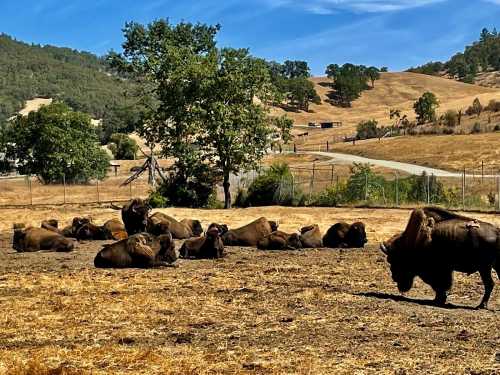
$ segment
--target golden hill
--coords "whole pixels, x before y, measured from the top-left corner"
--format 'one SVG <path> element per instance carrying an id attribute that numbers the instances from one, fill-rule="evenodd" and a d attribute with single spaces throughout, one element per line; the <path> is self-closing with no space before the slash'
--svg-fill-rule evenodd
<path id="1" fill-rule="evenodd" d="M 485 87 L 463 83 L 439 77 L 407 72 L 401 73 L 382 73 L 380 80 L 376 81 L 374 89 L 364 91 L 359 99 L 354 102 L 351 108 L 343 108 L 331 105 L 328 101 L 327 94 L 331 91 L 329 87 L 325 87 L 329 80 L 325 77 L 315 77 L 310 80 L 315 83 L 316 89 L 322 100 L 320 105 L 310 105 L 310 112 L 286 112 L 279 108 L 272 109 L 274 114 L 286 114 L 293 119 L 296 125 L 305 125 L 309 122 L 318 122 L 323 120 L 342 121 L 344 126 L 340 129 L 327 130 L 320 132 L 324 135 L 329 134 L 351 134 L 356 125 L 363 120 L 376 119 L 381 125 L 390 124 L 389 111 L 392 107 L 400 109 L 412 119 L 416 116 L 413 111 L 413 104 L 425 91 L 430 91 L 437 95 L 440 102 L 439 112 L 444 112 L 449 109 L 466 109 L 477 96 L 485 106 L 491 99 L 500 99 L 500 89 Z"/>

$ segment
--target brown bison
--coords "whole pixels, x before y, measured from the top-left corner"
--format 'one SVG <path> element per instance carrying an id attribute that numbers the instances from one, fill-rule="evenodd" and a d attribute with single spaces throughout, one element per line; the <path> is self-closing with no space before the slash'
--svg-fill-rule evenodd
<path id="1" fill-rule="evenodd" d="M 303 248 L 319 248 L 323 247 L 322 234 L 317 224 L 312 225 L 301 228 L 300 233 L 301 231 L 300 240 Z"/>
<path id="2" fill-rule="evenodd" d="M 362 222 L 357 222 L 351 225 L 344 222 L 340 222 L 330 227 L 323 238 L 323 246 L 330 248 L 363 248 L 367 240 L 365 226 Z"/>
<path id="3" fill-rule="evenodd" d="M 257 244 L 257 248 L 264 250 L 294 250 L 301 249 L 302 246 L 299 235 L 296 233 L 290 234 L 280 231 L 274 231 L 260 240 Z"/>
<path id="4" fill-rule="evenodd" d="M 130 235 L 145 232 L 148 220 L 148 215 L 151 209 L 151 207 L 143 200 L 139 198 L 135 198 L 123 206 L 121 210 L 122 220 L 126 228 L 126 232 Z"/>
<path id="5" fill-rule="evenodd" d="M 147 233 L 134 234 L 128 238 L 112 244 L 104 245 L 102 249 L 96 256 L 94 260 L 95 267 L 100 268 L 148 268 L 165 266 L 169 266 L 176 261 L 179 255 L 175 248 L 174 242 L 170 234 L 164 234 L 157 237 Z"/>
<path id="6" fill-rule="evenodd" d="M 211 223 L 207 229 L 207 232 L 212 229 L 214 228 L 218 230 L 219 236 L 221 236 L 225 234 L 229 229 L 227 225 L 226 224 L 222 224 L 212 223 L 212 225 Z"/>
<path id="7" fill-rule="evenodd" d="M 216 227 L 212 227 L 207 230 L 207 232 L 205 236 L 189 239 L 184 242 L 180 250 L 180 255 L 184 258 L 207 259 L 213 259 L 222 258 L 224 255 L 224 245 L 221 239 L 219 231 Z"/>
<path id="8" fill-rule="evenodd" d="M 435 207 L 414 210 L 411 215 L 405 231 L 394 236 L 389 240 L 381 244 L 380 249 L 386 255 L 391 269 L 392 277 L 401 292 L 406 292 L 412 289 L 414 278 L 418 276 L 436 292 L 435 301 L 436 305 L 445 305 L 447 297 L 447 292 L 452 288 L 452 275 L 454 271 L 470 274 L 479 272 L 485 288 L 484 295 L 478 308 L 486 308 L 494 286 L 491 272 L 493 267 L 500 278 L 500 229 L 494 225 L 463 216 Z"/>
<path id="9" fill-rule="evenodd" d="M 127 238 L 128 236 L 124 226 L 118 219 L 112 219 L 107 221 L 101 226 L 96 225 L 90 222 L 82 225 L 76 230 L 75 237 L 79 240 L 119 240 Z"/>
<path id="10" fill-rule="evenodd" d="M 225 246 L 243 246 L 256 247 L 259 241 L 277 229 L 277 225 L 274 221 L 272 225 L 266 218 L 262 217 L 240 228 L 228 231 L 221 237 Z"/>
<path id="11" fill-rule="evenodd" d="M 14 226 L 13 247 L 17 252 L 34 252 L 42 250 L 49 250 L 59 252 L 69 252 L 74 250 L 75 245 L 73 240 L 66 238 L 60 234 L 44 228 L 38 228 L 30 227 L 26 228 L 22 225 L 17 224 Z"/>
<path id="12" fill-rule="evenodd" d="M 161 234 L 167 227 L 174 239 L 186 239 L 199 236 L 203 233 L 203 229 L 199 220 L 185 219 L 179 222 L 174 218 L 158 211 L 148 218 L 147 231 L 156 235 Z"/>

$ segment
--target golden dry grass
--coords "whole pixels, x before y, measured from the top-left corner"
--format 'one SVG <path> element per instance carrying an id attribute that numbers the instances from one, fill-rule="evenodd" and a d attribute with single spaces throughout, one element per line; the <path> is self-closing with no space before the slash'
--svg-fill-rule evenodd
<path id="1" fill-rule="evenodd" d="M 335 144 L 332 148 L 333 151 L 354 154 L 371 158 L 397 161 L 429 166 L 450 170 L 460 171 L 465 167 L 471 172 L 472 168 L 478 174 L 481 166 L 481 161 L 485 162 L 486 171 L 490 174 L 492 168 L 497 172 L 500 168 L 500 133 L 485 133 L 481 134 L 440 136 L 422 136 L 398 137 L 379 140 L 358 141 L 354 146 L 350 143 Z"/>
<path id="2" fill-rule="evenodd" d="M 342 121 L 344 126 L 339 129 L 325 130 L 322 135 L 343 134 L 351 132 L 361 120 L 375 119 L 382 124 L 390 124 L 389 113 L 390 108 L 399 108 L 411 119 L 416 118 L 413 109 L 413 104 L 424 92 L 429 91 L 435 93 L 441 104 L 438 112 L 444 112 L 449 109 L 465 109 L 470 106 L 475 97 L 479 98 L 482 103 L 486 104 L 492 99 L 500 99 L 500 91 L 497 89 L 467 84 L 439 77 L 406 72 L 400 73 L 382 73 L 380 80 L 376 81 L 374 89 L 363 92 L 361 97 L 353 103 L 351 108 L 342 108 L 329 104 L 327 95 L 330 89 L 323 84 L 328 83 L 328 79 L 324 77 L 315 77 L 310 79 L 315 83 L 315 87 L 323 102 L 319 105 L 311 104 L 309 113 L 302 111 L 297 113 L 287 112 L 288 116 L 294 120 L 296 124 L 306 124 L 311 121 L 318 122 L 323 120 Z M 284 114 L 284 110 L 274 109 L 275 113 Z"/>
<path id="3" fill-rule="evenodd" d="M 0 306 L 5 313 L 0 316 L 0 374 L 220 374 L 224 373 L 267 374 L 295 373 L 300 374 L 415 374 L 420 373 L 495 374 L 500 371 L 495 355 L 499 350 L 498 313 L 500 308 L 497 291 L 492 298 L 491 311 L 470 311 L 480 298 L 483 289 L 477 276 L 457 275 L 450 302 L 462 308 L 441 309 L 429 306 L 427 301 L 434 296 L 420 281 L 404 300 L 399 297 L 384 259 L 376 248 L 376 241 L 402 229 L 409 213 L 405 210 L 322 209 L 266 207 L 231 211 L 170 209 L 164 211 L 177 217 L 198 217 L 206 224 L 213 221 L 225 222 L 234 227 L 261 216 L 279 220 L 283 230 L 293 230 L 303 224 L 319 222 L 323 230 L 335 220 L 363 220 L 367 225 L 370 244 L 366 250 L 312 250 L 296 252 L 265 252 L 241 248 L 228 248 L 228 257 L 217 261 L 179 261 L 179 268 L 144 270 L 95 270 L 92 261 L 101 243 L 81 243 L 75 253 L 65 254 L 49 253 L 13 254 L 5 241 L 0 253 Z M 53 216 L 66 220 L 76 213 L 90 213 L 99 221 L 115 216 L 118 212 L 105 209 L 59 210 L 1 210 L 3 231 L 20 218 L 29 218 L 34 221 Z M 500 224 L 499 217 L 479 216 Z M 10 235 L 4 232 L 4 242 Z"/>

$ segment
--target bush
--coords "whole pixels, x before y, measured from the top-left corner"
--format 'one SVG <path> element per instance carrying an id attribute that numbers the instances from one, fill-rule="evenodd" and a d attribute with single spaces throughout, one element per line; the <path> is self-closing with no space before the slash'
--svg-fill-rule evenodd
<path id="1" fill-rule="evenodd" d="M 448 110 L 443 116 L 443 122 L 445 126 L 450 127 L 455 127 L 458 123 L 458 115 L 457 111 L 453 110 Z"/>
<path id="2" fill-rule="evenodd" d="M 237 205 L 242 207 L 255 206 L 263 206 L 280 204 L 281 205 L 301 205 L 305 203 L 305 198 L 303 193 L 297 188 L 293 186 L 293 177 L 288 166 L 283 163 L 275 163 L 266 171 L 252 182 L 246 193 L 246 198 L 244 192 L 240 192 L 236 199 Z"/>
<path id="3" fill-rule="evenodd" d="M 168 200 L 164 197 L 157 191 L 155 191 L 150 194 L 148 201 L 149 203 L 152 208 L 163 208 L 167 207 L 168 203 Z"/>
<path id="4" fill-rule="evenodd" d="M 131 139 L 130 137 L 125 134 L 119 133 L 114 133 L 110 138 L 110 143 L 108 147 L 114 155 L 115 159 L 122 160 L 135 160 L 137 151 L 138 151 L 138 146 L 135 140 Z"/>
<path id="5" fill-rule="evenodd" d="M 495 125 L 494 129 L 495 133 L 496 131 L 500 131 L 500 124 L 496 124 L 498 125 Z"/>
<path id="6" fill-rule="evenodd" d="M 482 130 L 481 125 L 479 122 L 476 122 L 473 126 L 471 132 L 471 134 L 476 134 L 481 133 Z"/>
<path id="7" fill-rule="evenodd" d="M 499 112 L 500 110 L 500 102 L 493 99 L 492 99 L 484 109 L 484 110 L 494 112 Z"/>
<path id="8" fill-rule="evenodd" d="M 374 120 L 368 120 L 370 121 L 366 121 L 360 122 L 357 126 L 357 139 L 363 140 L 365 139 L 369 139 L 378 137 L 379 133 L 379 129 L 377 127 L 378 123 Z"/>
<path id="9" fill-rule="evenodd" d="M 335 207 L 341 204 L 346 202 L 346 184 L 337 184 L 339 185 L 332 186 L 326 189 L 322 192 L 316 195 L 312 202 L 310 203 L 312 206 L 325 207 Z"/>
<path id="10" fill-rule="evenodd" d="M 158 204 L 167 204 L 172 206 L 181 207 L 200 208 L 209 206 L 213 199 L 213 195 L 215 190 L 216 180 L 208 166 L 200 163 L 198 167 L 192 172 L 193 177 L 186 179 L 182 174 L 177 171 L 171 172 L 165 181 L 161 183 L 155 192 L 151 193 L 150 197 L 158 201 Z M 159 199 L 158 196 L 164 197 L 164 201 Z"/>
<path id="11" fill-rule="evenodd" d="M 450 128 L 447 128 L 443 129 L 443 134 L 447 135 L 451 135 L 454 134 L 454 129 Z"/>

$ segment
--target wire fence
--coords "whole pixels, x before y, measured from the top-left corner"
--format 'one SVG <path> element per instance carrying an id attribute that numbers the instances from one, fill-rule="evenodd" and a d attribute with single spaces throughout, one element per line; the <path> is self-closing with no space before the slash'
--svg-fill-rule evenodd
<path id="1" fill-rule="evenodd" d="M 483 210 L 500 212 L 500 170 L 490 170 L 486 173 L 468 173 L 465 169 L 460 177 L 437 177 L 433 175 L 413 175 L 401 174 L 397 172 L 381 175 L 370 173 L 354 175 L 346 172 L 345 168 L 340 170 L 334 164 L 329 166 L 297 167 L 290 167 L 291 177 L 281 179 L 275 193 L 276 201 L 288 204 L 293 201 L 297 204 L 311 205 L 344 206 L 364 205 L 381 207 L 402 208 L 419 204 L 436 205 L 444 205 L 451 209 L 468 210 Z M 248 189 L 255 179 L 266 172 L 267 168 L 262 168 L 258 171 L 253 171 L 233 182 L 232 186 L 235 192 Z"/>

